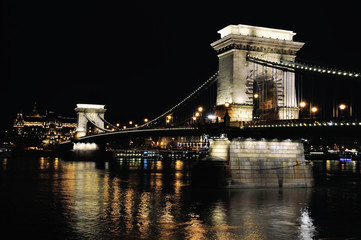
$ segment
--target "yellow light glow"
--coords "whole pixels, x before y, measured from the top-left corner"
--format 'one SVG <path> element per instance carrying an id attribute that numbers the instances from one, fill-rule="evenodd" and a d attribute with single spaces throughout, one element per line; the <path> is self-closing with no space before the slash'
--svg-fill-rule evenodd
<path id="1" fill-rule="evenodd" d="M 346 105 L 344 104 L 340 104 L 339 107 L 340 110 L 342 110 L 346 109 Z"/>
<path id="2" fill-rule="evenodd" d="M 314 113 L 318 111 L 318 108 L 316 107 L 312 107 L 311 109 L 311 113 L 312 112 Z"/>
<path id="3" fill-rule="evenodd" d="M 230 105 L 229 101 L 228 103 L 227 101 L 225 104 L 225 107 L 229 107 Z"/>
<path id="4" fill-rule="evenodd" d="M 302 108 L 303 108 L 307 105 L 305 101 L 301 101 L 303 102 L 300 102 L 299 106 Z"/>
<path id="5" fill-rule="evenodd" d="M 203 111 L 203 107 L 199 106 L 201 107 L 198 107 L 198 111 L 201 112 Z"/>

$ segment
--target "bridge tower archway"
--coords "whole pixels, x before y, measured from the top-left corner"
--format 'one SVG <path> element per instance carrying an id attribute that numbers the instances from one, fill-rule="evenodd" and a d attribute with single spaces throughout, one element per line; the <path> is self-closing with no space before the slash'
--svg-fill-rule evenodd
<path id="1" fill-rule="evenodd" d="M 105 105 L 91 104 L 77 104 L 77 108 L 76 106 L 75 110 L 77 113 L 77 121 L 76 134 L 76 138 L 79 138 L 87 135 L 89 121 L 91 121 L 91 124 L 96 126 L 97 128 L 97 133 L 103 132 L 104 126 L 104 122 L 101 120 L 104 119 L 104 113 L 106 112 Z"/>
<path id="2" fill-rule="evenodd" d="M 248 56 L 256 57 L 279 63 L 283 60 L 294 62 L 297 52 L 303 47 L 304 43 L 293 41 L 294 32 L 286 30 L 258 27 L 238 24 L 240 25 L 230 25 L 218 31 L 222 38 L 211 44 L 211 45 L 217 53 L 219 61 L 219 79 L 217 83 L 217 97 L 215 111 L 216 117 L 223 118 L 225 111 L 225 103 L 229 103 L 227 109 L 232 122 L 245 121 L 252 121 L 254 116 L 254 101 L 253 82 L 262 77 L 265 73 L 263 65 L 248 60 Z M 274 115 L 276 119 L 298 119 L 299 111 L 296 94 L 295 81 L 295 77 L 294 72 L 286 72 L 281 69 L 269 68 L 267 75 L 273 82 L 264 81 L 274 86 L 274 90 L 277 96 L 274 100 L 273 106 L 277 106 Z M 260 92 L 259 96 L 267 93 Z"/>
<path id="3" fill-rule="evenodd" d="M 258 76 L 253 82 L 253 120 L 277 120 L 279 113 L 278 104 L 278 100 L 277 102 L 278 96 L 277 85 L 272 76 L 266 75 Z"/>

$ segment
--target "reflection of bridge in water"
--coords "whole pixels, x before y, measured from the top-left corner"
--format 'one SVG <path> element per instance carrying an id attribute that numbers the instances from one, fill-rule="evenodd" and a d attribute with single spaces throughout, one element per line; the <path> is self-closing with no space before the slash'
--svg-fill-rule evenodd
<path id="1" fill-rule="evenodd" d="M 243 182 L 239 185 L 247 185 L 253 178 L 261 181 L 253 184 L 264 184 L 276 176 L 278 187 L 288 183 L 284 178 L 286 171 L 293 183 L 289 186 L 311 186 L 311 182 L 303 179 L 308 173 L 306 168 L 299 169 L 301 165 L 305 166 L 302 144 L 296 141 L 285 144 L 285 139 L 297 140 L 301 138 L 322 140 L 326 138 L 332 141 L 342 138 L 358 144 L 361 131 L 361 123 L 356 119 L 360 105 L 356 98 L 352 98 L 352 93 L 357 93 L 351 86 L 347 92 L 343 91 L 346 80 L 355 84 L 352 80 L 359 80 L 361 77 L 359 73 L 333 69 L 297 62 L 295 56 L 305 43 L 293 41 L 294 32 L 290 31 L 241 25 L 230 25 L 220 30 L 221 39 L 211 44 L 217 53 L 219 60 L 219 71 L 202 84 L 193 92 L 161 115 L 135 127 L 125 129 L 112 124 L 105 120 L 104 114 L 106 110 L 104 105 L 78 104 L 76 109 L 78 116 L 77 138 L 74 142 L 92 142 L 104 145 L 114 140 L 167 136 L 206 136 L 211 139 L 210 155 L 222 159 L 233 173 L 232 182 L 237 182 L 233 176 L 246 169 L 253 172 L 247 183 Z M 314 96 L 323 89 L 314 89 L 315 78 L 322 80 L 329 79 L 329 83 L 335 85 L 338 80 L 339 91 L 334 91 L 327 98 Z M 248 151 L 238 151 L 244 143 L 249 147 Z M 221 145 L 216 138 L 222 135 Z M 311 88 L 313 94 L 307 96 Z M 246 175 L 240 174 L 238 180 Z M 252 143 L 246 138 L 253 138 Z M 261 172 L 256 176 L 255 170 Z M 307 86 L 311 82 L 311 87 Z M 271 174 L 269 169 L 273 169 Z"/>

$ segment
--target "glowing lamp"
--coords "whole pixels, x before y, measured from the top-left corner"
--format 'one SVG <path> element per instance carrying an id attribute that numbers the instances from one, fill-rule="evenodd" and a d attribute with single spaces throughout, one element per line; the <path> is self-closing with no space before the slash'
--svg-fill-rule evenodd
<path id="1" fill-rule="evenodd" d="M 340 104 L 339 107 L 340 110 L 342 110 L 346 109 L 346 105 L 344 104 Z"/>
<path id="2" fill-rule="evenodd" d="M 302 109 L 303 108 L 306 106 L 306 102 L 302 101 L 302 103 L 301 101 L 299 105 Z"/>

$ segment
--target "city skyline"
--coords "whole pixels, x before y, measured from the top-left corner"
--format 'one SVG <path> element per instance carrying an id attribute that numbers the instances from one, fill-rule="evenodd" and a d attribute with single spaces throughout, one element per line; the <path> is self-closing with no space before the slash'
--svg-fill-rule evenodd
<path id="1" fill-rule="evenodd" d="M 359 64 L 354 59 L 361 51 L 357 46 L 357 8 L 344 4 L 338 5 L 315 3 L 311 5 L 305 4 L 291 7 L 280 4 L 264 4 L 257 6 L 250 4 L 236 4 L 227 2 L 216 5 L 195 6 L 186 4 L 163 5 L 158 3 L 131 3 L 126 7 L 116 4 L 109 6 L 103 3 L 99 5 L 88 1 L 87 4 L 77 3 L 73 5 L 49 3 L 36 6 L 29 3 L 19 4 L 7 3 L 7 12 L 4 23 L 8 30 L 4 61 L 7 70 L 4 75 L 1 98 L 5 113 L 0 123 L 0 129 L 10 127 L 18 111 L 32 108 L 35 101 L 41 110 L 53 110 L 65 116 L 75 116 L 76 103 L 93 103 L 104 104 L 108 110 L 106 117 L 113 121 L 125 121 L 130 118 L 141 119 L 145 117 L 152 118 L 175 104 L 188 93 L 211 76 L 218 68 L 217 55 L 209 44 L 220 38 L 216 31 L 230 24 L 244 24 L 289 30 L 297 33 L 295 39 L 306 44 L 298 53 L 299 58 L 327 66 L 360 72 Z"/>

